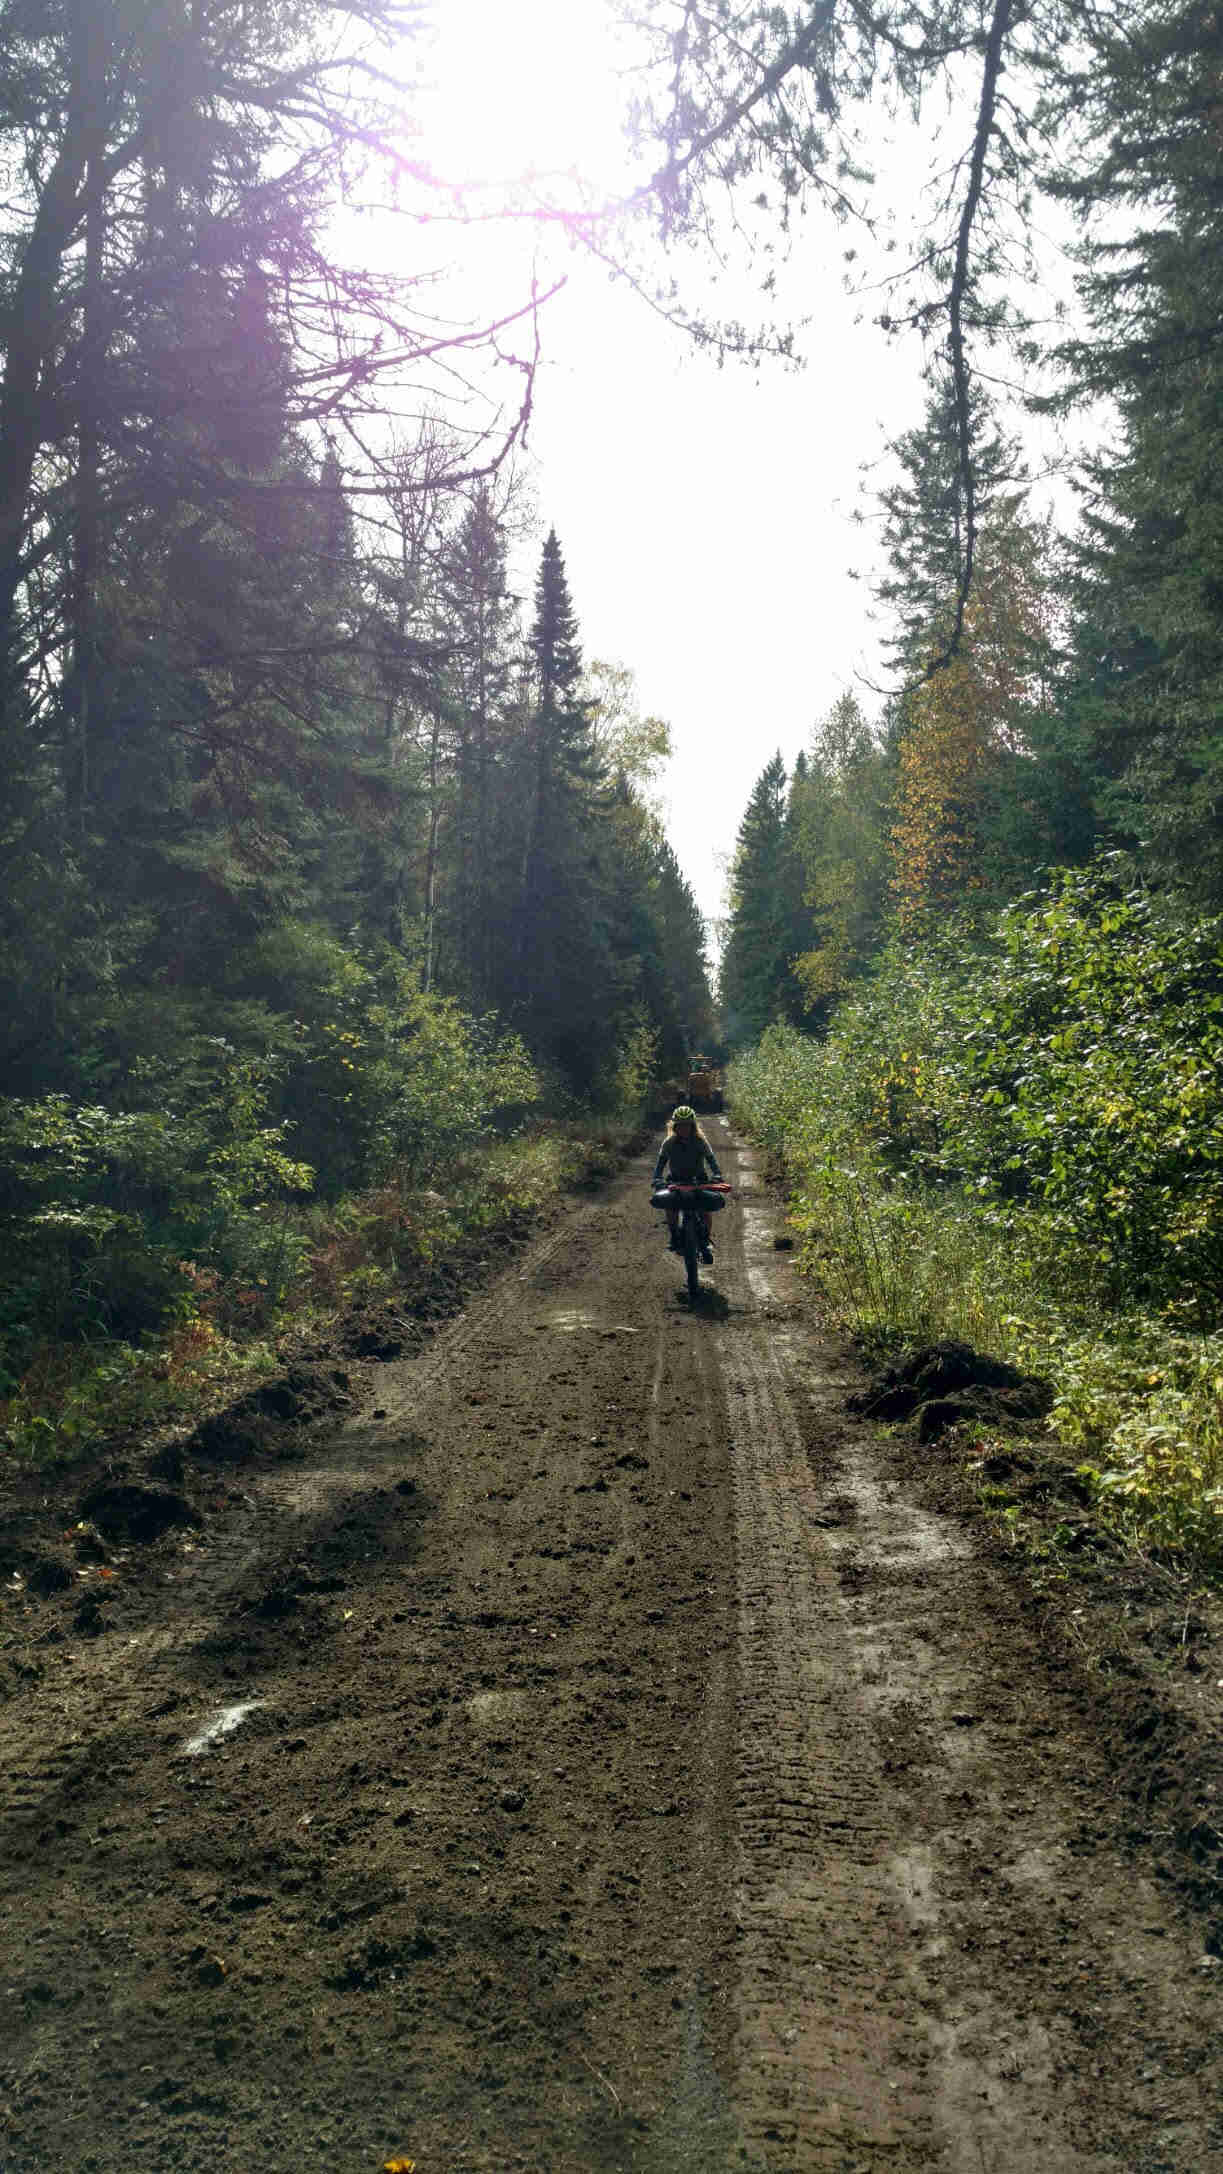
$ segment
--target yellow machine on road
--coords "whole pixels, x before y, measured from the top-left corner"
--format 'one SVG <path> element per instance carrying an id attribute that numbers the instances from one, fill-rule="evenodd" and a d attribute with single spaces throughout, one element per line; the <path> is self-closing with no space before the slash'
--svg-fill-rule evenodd
<path id="1" fill-rule="evenodd" d="M 721 1111 L 723 1107 L 723 1097 L 720 1073 L 710 1065 L 704 1056 L 695 1055 L 690 1058 L 686 1084 L 687 1099 L 694 1108 Z"/>

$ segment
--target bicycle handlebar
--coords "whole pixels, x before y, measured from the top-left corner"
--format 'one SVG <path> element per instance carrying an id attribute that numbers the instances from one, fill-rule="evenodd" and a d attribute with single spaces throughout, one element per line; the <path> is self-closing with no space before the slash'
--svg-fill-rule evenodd
<path id="1" fill-rule="evenodd" d="M 720 1178 L 689 1182 L 669 1180 L 665 1181 L 665 1189 L 678 1192 L 715 1191 L 730 1193 L 732 1189 L 730 1182 Z M 662 1188 L 651 1185 L 651 1192 Z"/>

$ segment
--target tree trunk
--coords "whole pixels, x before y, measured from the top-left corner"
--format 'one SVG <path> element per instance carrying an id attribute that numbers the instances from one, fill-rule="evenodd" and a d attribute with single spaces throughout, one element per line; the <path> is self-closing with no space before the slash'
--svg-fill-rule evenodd
<path id="1" fill-rule="evenodd" d="M 431 989 L 435 972 L 437 875 L 438 869 L 438 843 L 441 815 L 439 789 L 441 717 L 439 708 L 434 710 L 430 747 L 429 780 L 429 817 L 425 877 L 425 918 L 426 940 L 422 984 L 426 991 Z"/>
<path id="2" fill-rule="evenodd" d="M 24 551 L 35 463 L 45 435 L 50 376 L 60 302 L 60 275 L 64 256 L 79 224 L 82 186 L 88 160 L 90 136 L 83 101 L 88 0 L 81 0 L 76 12 L 77 31 L 67 120 L 59 151 L 44 186 L 14 284 L 7 320 L 0 328 L 6 360 L 0 400 L 0 659 L 3 739 L 0 748 L 0 799 L 11 798 L 19 780 L 22 713 L 19 686 L 22 661 L 17 649 L 19 601 L 24 575 Z"/>
<path id="3" fill-rule="evenodd" d="M 81 400 L 78 433 L 78 467 L 71 595 L 72 652 L 64 709 L 64 791 L 69 828 L 83 829 L 90 792 L 90 714 L 97 669 L 95 593 L 100 527 L 100 447 L 97 406 L 106 342 L 102 320 L 106 213 L 102 167 L 105 150 L 104 126 L 105 44 L 96 9 L 86 0 L 82 38 L 83 101 L 88 129 L 84 282 L 82 295 Z"/>

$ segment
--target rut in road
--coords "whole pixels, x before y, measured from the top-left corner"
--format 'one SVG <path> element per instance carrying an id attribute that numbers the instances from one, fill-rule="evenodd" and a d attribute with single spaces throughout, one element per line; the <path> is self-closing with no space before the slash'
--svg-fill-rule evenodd
<path id="1" fill-rule="evenodd" d="M 845 1416 L 846 1359 L 815 1330 L 751 1156 L 718 1118 L 710 1126 L 738 1201 L 717 1223 L 717 1262 L 694 1309 L 647 1205 L 646 1160 L 564 1217 L 417 1357 L 382 1369 L 374 1408 L 288 1465 L 245 1464 L 227 1477 L 199 1535 L 166 1538 L 117 1584 L 111 1631 L 91 1640 L 33 1612 L 26 1684 L 0 1711 L 6 1797 L 0 1843 L 2 2174 L 78 2165 L 99 2174 L 295 2174 L 315 2164 L 352 2174 L 410 2155 L 424 2174 L 788 2174 L 788 2170 L 1203 2174 L 1223 2165 L 1215 1991 L 1199 1935 L 1125 1853 L 1081 1681 L 1052 1665 L 1018 1585 L 978 1558 L 966 1528 L 921 1490 L 903 1444 Z"/>

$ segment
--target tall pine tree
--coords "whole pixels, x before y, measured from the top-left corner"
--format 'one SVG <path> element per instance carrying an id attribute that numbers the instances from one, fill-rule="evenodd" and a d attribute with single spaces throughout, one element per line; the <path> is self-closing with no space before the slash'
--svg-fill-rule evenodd
<path id="1" fill-rule="evenodd" d="M 1117 29 L 1102 29 L 1091 66 L 1070 82 L 1068 97 L 1092 133 L 1081 165 L 1061 175 L 1061 190 L 1092 220 L 1085 288 L 1092 330 L 1066 350 L 1077 396 L 1105 396 L 1121 407 L 1121 442 L 1091 464 L 1078 598 L 1077 674 L 1068 719 L 1087 739 L 1098 780 L 1098 806 L 1113 835 L 1138 847 L 1148 872 L 1214 906 L 1223 903 L 1223 156 L 1219 117 L 1220 15 L 1214 0 L 1185 0 L 1168 7 L 1144 7 Z"/>
<path id="2" fill-rule="evenodd" d="M 787 1016 L 794 1004 L 791 965 L 794 954 L 785 765 L 778 751 L 758 777 L 739 828 L 730 880 L 730 915 L 720 974 L 720 997 L 727 1039 L 736 1046 L 754 1041 L 770 1022 Z"/>
<path id="3" fill-rule="evenodd" d="M 600 874 L 597 797 L 600 777 L 591 742 L 590 718 L 581 694 L 582 658 L 578 628 L 559 542 L 553 529 L 543 543 L 529 643 L 533 666 L 531 706 L 517 760 L 525 788 L 521 880 L 517 907 L 516 1014 L 533 1048 L 583 1092 L 595 1088 L 607 1054 L 608 1026 L 618 1003 Z"/>

